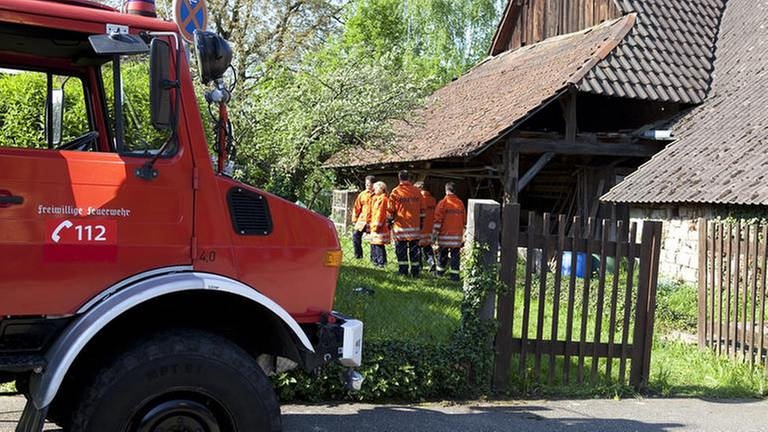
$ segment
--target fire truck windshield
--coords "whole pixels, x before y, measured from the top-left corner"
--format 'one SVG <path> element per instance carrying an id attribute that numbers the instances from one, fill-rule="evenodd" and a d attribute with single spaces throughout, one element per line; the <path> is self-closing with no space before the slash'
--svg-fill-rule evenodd
<path id="1" fill-rule="evenodd" d="M 176 153 L 176 141 L 172 128 L 155 128 L 150 111 L 150 62 L 148 53 L 118 56 L 98 54 L 88 39 L 94 35 L 78 32 L 46 29 L 25 25 L 4 23 L 0 28 L 0 125 L 0 146 L 6 146 L 56 150 L 118 152 L 127 156 L 148 158 L 167 157 Z"/>

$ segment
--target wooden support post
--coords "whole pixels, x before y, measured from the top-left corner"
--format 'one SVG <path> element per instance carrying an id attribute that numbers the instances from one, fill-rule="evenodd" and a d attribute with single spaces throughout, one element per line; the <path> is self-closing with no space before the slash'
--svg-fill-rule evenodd
<path id="1" fill-rule="evenodd" d="M 496 390 L 504 390 L 508 386 L 512 352 L 512 334 L 515 302 L 517 255 L 519 232 L 520 207 L 517 203 L 517 185 L 519 166 L 519 156 L 517 147 L 509 142 L 505 148 L 504 157 L 505 192 L 502 213 L 501 260 L 501 280 L 508 289 L 498 298 L 497 309 L 497 315 L 499 322 L 499 330 L 496 337 L 496 350 L 497 354 L 494 367 L 493 385 Z"/>
<path id="2" fill-rule="evenodd" d="M 578 129 L 577 118 L 577 92 L 570 92 L 562 101 L 562 106 L 565 123 L 565 141 L 568 143 L 575 143 Z"/>
<path id="3" fill-rule="evenodd" d="M 658 266 L 661 243 L 661 222 L 644 221 L 643 225 L 640 258 L 640 266 L 638 282 L 638 298 L 635 319 L 635 325 L 633 341 L 633 351 L 630 375 L 630 385 L 640 390 L 647 386 L 649 375 L 654 323 L 656 286 L 658 277 Z"/>
<path id="4" fill-rule="evenodd" d="M 518 197 L 519 189 L 518 185 L 519 181 L 519 145 L 511 142 L 508 142 L 505 148 L 504 155 L 504 205 L 518 203 Z"/>
<path id="5" fill-rule="evenodd" d="M 486 268 L 492 268 L 498 261 L 499 242 L 501 225 L 501 206 L 498 202 L 491 200 L 484 200 L 470 199 L 468 203 L 468 213 L 466 250 L 471 251 L 477 247 L 481 248 L 480 265 Z M 481 320 L 494 320 L 495 295 L 489 294 L 481 311 Z M 465 280 L 464 291 L 477 288 L 469 285 L 469 281 Z"/>
<path id="6" fill-rule="evenodd" d="M 640 383 L 640 389 L 646 388 L 648 384 L 650 376 L 651 359 L 653 343 L 653 338 L 655 323 L 656 299 L 658 280 L 660 255 L 662 244 L 662 222 L 652 222 L 653 226 L 653 235 L 651 256 L 650 269 L 650 284 L 648 294 L 647 314 L 645 334 L 645 338 L 642 381 Z"/>

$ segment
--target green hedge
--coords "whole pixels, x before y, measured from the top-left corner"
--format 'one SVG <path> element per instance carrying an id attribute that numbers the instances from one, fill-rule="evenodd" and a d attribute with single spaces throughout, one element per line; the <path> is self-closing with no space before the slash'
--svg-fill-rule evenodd
<path id="1" fill-rule="evenodd" d="M 461 305 L 462 313 L 461 327 L 445 343 L 429 343 L 406 340 L 364 341 L 363 364 L 358 370 L 366 378 L 359 393 L 350 393 L 344 389 L 340 375 L 344 369 L 338 364 L 327 365 L 316 374 L 294 371 L 277 375 L 273 380 L 279 396 L 283 402 L 300 401 L 350 400 L 371 402 L 386 400 L 395 400 L 411 402 L 440 398 L 472 398 L 487 393 L 490 389 L 494 352 L 489 342 L 497 327 L 495 321 L 484 321 L 479 318 L 479 313 L 487 293 L 501 291 L 497 267 L 481 268 L 478 264 L 479 250 L 465 254 L 463 268 L 464 278 L 472 288 L 465 290 Z M 427 323 L 424 331 L 429 331 Z"/>
<path id="2" fill-rule="evenodd" d="M 370 342 L 364 346 L 364 361 L 359 370 L 365 378 L 361 392 L 351 393 L 344 389 L 340 376 L 344 369 L 338 364 L 329 365 L 316 374 L 294 371 L 278 375 L 274 380 L 279 397 L 284 401 L 315 401 L 336 400 L 375 401 L 388 400 L 415 401 L 439 398 L 465 398 L 479 395 L 487 389 L 490 356 L 477 346 L 466 346 L 456 339 L 446 344 L 431 344 L 400 341 Z"/>

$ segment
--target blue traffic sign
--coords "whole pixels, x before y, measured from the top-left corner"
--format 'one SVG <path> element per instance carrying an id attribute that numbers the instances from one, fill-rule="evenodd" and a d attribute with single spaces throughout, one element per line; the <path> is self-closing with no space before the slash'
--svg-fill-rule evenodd
<path id="1" fill-rule="evenodd" d="M 191 43 L 194 39 L 194 34 L 195 30 L 205 31 L 207 27 L 208 15 L 205 0 L 174 0 L 174 21 L 178 24 L 182 37 Z"/>

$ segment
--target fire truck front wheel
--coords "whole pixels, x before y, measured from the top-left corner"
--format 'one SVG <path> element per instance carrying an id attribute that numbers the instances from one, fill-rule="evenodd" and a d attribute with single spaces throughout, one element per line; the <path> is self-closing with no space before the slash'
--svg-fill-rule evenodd
<path id="1" fill-rule="evenodd" d="M 136 344 L 98 372 L 83 392 L 77 407 L 74 411 L 68 429 L 75 432 L 150 432 L 173 431 L 236 432 L 255 431 L 275 432 L 281 430 L 280 410 L 277 399 L 269 381 L 252 356 L 226 339 L 210 333 L 196 330 L 175 330 L 157 334 Z"/>

